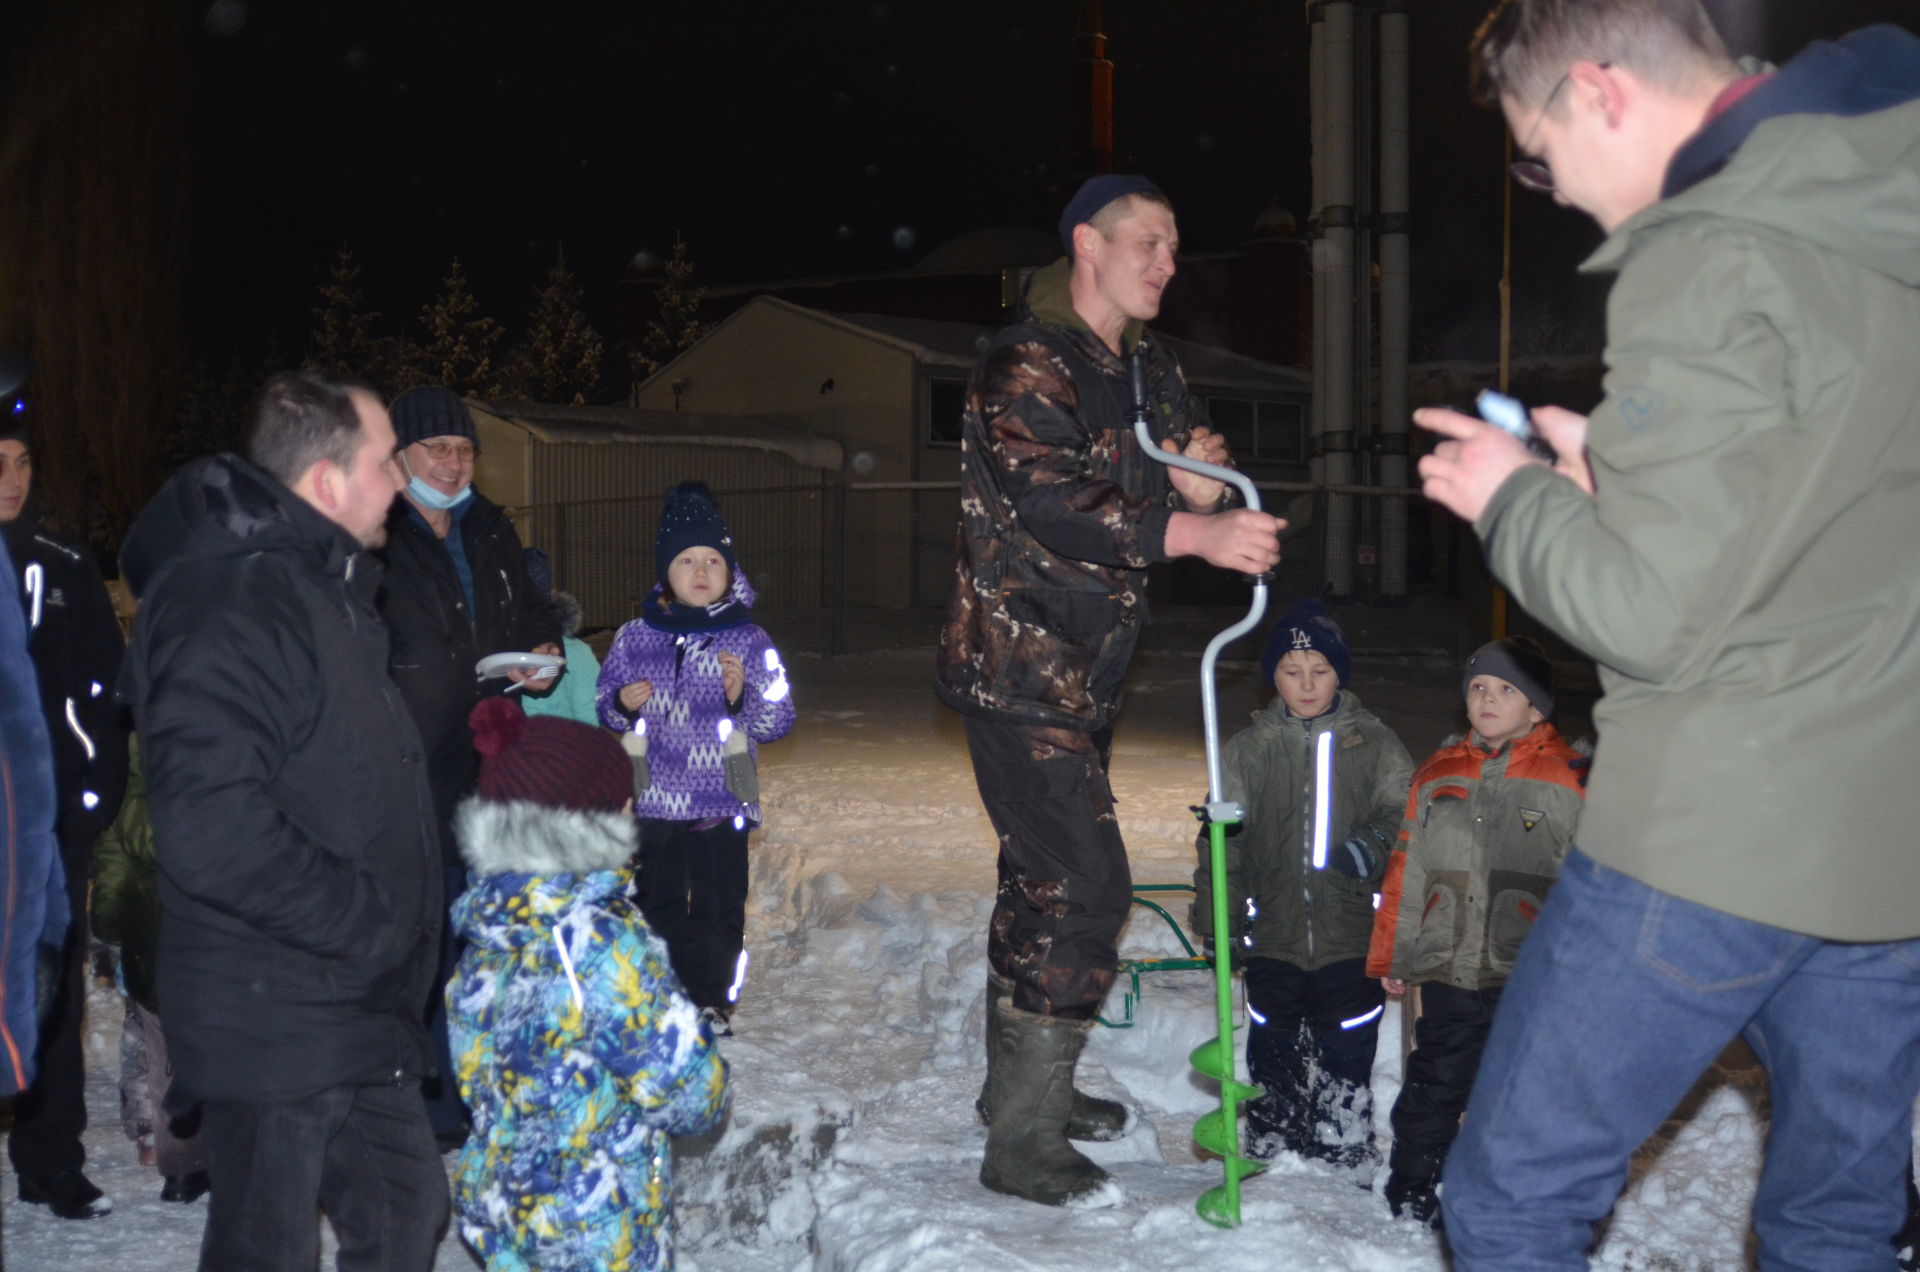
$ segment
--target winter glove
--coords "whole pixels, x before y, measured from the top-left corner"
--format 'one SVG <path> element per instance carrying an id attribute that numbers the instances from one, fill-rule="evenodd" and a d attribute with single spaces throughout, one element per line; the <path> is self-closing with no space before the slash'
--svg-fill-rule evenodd
<path id="1" fill-rule="evenodd" d="M 1369 836 L 1364 833 L 1348 839 L 1330 851 L 1327 856 L 1326 868 L 1351 878 L 1360 879 L 1370 877 L 1378 862 L 1368 841 Z"/>
<path id="2" fill-rule="evenodd" d="M 1233 970 L 1243 969 L 1246 950 L 1239 941 L 1229 943 L 1229 967 Z M 1209 933 L 1201 938 L 1201 953 L 1211 963 L 1217 963 L 1215 942 Z"/>

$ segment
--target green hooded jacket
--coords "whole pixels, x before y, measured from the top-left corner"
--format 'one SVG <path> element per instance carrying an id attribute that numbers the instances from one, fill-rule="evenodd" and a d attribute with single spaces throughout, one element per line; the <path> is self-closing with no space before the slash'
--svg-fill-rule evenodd
<path id="1" fill-rule="evenodd" d="M 1273 958 L 1310 970 L 1367 955 L 1374 918 L 1374 898 L 1389 852 L 1396 841 L 1414 765 L 1403 743 L 1348 690 L 1342 687 L 1334 709 L 1308 720 L 1293 715 L 1278 696 L 1223 747 L 1221 767 L 1225 798 L 1243 803 L 1247 820 L 1227 832 L 1228 920 L 1240 957 Z M 1327 848 L 1359 835 L 1375 859 L 1374 869 L 1363 879 L 1312 866 L 1318 739 L 1329 732 L 1327 785 L 1331 794 Z M 1212 898 L 1208 836 L 1203 830 L 1197 842 L 1196 898 L 1189 922 L 1203 938 L 1212 933 Z M 1248 900 L 1254 902 L 1251 929 L 1247 928 Z"/>
<path id="2" fill-rule="evenodd" d="M 92 891 L 90 909 L 93 932 L 100 940 L 119 946 L 122 971 L 128 995 L 150 1011 L 157 1011 L 154 976 L 161 912 L 156 861 L 138 738 L 128 737 L 129 768 L 125 795 L 115 820 L 95 843 L 92 861 Z"/>
<path id="3" fill-rule="evenodd" d="M 1656 889 L 1742 918 L 1832 940 L 1873 941 L 1920 937 L 1920 852 L 1914 849 L 1912 771 L 1920 749 L 1920 259 L 1920 100 L 1860 113 L 1766 113 L 1767 95 L 1795 87 L 1795 61 L 1746 99 L 1760 112 L 1715 171 L 1622 224 L 1586 266 L 1619 272 L 1609 301 L 1606 397 L 1590 416 L 1588 451 L 1598 494 L 1591 499 L 1543 466 L 1528 466 L 1504 481 L 1477 524 L 1495 573 L 1531 613 L 1598 661 L 1605 695 L 1593 714 L 1599 740 L 1577 845 L 1595 859 Z M 1865 35 L 1889 44 L 1894 60 L 1920 61 L 1913 37 L 1884 26 L 1820 49 L 1842 51 Z M 1833 92 L 1888 91 L 1887 77 L 1842 72 Z"/>

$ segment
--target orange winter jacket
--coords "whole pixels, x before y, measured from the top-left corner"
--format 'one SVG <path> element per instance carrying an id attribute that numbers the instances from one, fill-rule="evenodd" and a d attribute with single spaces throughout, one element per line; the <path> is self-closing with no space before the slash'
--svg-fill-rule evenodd
<path id="1" fill-rule="evenodd" d="M 1369 950 L 1367 973 L 1422 983 L 1435 980 L 1470 991 L 1503 983 L 1571 844 L 1583 799 L 1589 759 L 1545 723 L 1507 747 L 1491 751 L 1474 735 L 1442 747 L 1415 773 L 1396 849 L 1387 866 Z"/>

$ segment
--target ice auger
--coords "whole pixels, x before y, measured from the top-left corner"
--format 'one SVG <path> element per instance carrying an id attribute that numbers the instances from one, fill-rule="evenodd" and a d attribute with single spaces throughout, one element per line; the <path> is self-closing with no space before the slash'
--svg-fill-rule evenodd
<path id="1" fill-rule="evenodd" d="M 1238 1110 L 1241 1103 L 1261 1095 L 1260 1090 L 1236 1079 L 1233 1018 L 1231 946 L 1225 856 L 1225 828 L 1244 819 L 1241 805 L 1223 797 L 1214 673 L 1218 655 L 1225 647 L 1257 626 L 1266 610 L 1270 575 L 1251 575 L 1252 595 L 1247 616 L 1214 636 L 1204 651 L 1200 671 L 1209 800 L 1196 811 L 1209 837 L 1217 1034 L 1190 1053 L 1192 1067 L 1219 1082 L 1222 1106 L 1196 1122 L 1194 1141 L 1223 1160 L 1224 1184 L 1206 1191 L 1195 1204 L 1199 1216 L 1219 1227 L 1236 1227 L 1240 1221 L 1240 1181 L 1265 1166 L 1240 1154 Z M 1259 494 L 1250 479 L 1237 471 L 1161 450 L 1152 433 L 1142 361 L 1137 351 L 1129 359 L 1134 409 L 1134 429 L 1142 450 L 1155 461 L 1230 483 L 1239 489 L 1249 509 L 1260 510 Z"/>

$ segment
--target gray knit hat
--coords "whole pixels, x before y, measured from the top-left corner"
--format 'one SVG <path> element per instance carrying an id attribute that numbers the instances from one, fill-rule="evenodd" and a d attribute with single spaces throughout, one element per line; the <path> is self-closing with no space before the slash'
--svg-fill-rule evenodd
<path id="1" fill-rule="evenodd" d="M 1522 635 L 1504 638 L 1484 645 L 1468 658 L 1463 667 L 1461 689 L 1463 696 L 1474 677 L 1482 675 L 1493 676 L 1513 684 L 1544 717 L 1551 717 L 1553 710 L 1553 670 L 1544 648 L 1531 637 Z"/>

